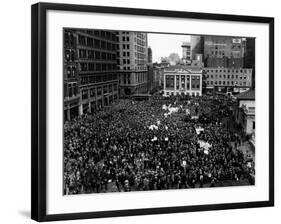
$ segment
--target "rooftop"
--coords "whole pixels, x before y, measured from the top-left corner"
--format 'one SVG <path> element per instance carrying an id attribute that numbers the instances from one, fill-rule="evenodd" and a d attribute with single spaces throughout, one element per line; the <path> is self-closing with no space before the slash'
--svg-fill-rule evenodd
<path id="1" fill-rule="evenodd" d="M 179 70 L 183 71 L 196 72 L 201 73 L 202 71 L 202 69 L 200 67 L 196 66 L 180 65 L 173 65 L 175 66 L 170 66 L 164 69 L 167 71 L 172 71 Z"/>
<path id="2" fill-rule="evenodd" d="M 250 100 L 255 100 L 255 90 L 251 89 L 250 90 L 243 92 L 235 96 L 238 100 L 247 100 L 245 99 Z"/>

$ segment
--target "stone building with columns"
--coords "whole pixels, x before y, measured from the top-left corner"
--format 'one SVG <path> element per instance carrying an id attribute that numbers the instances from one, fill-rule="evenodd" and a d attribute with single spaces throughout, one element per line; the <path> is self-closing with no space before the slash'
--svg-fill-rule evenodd
<path id="1" fill-rule="evenodd" d="M 175 65 L 177 66 L 171 66 L 165 69 L 164 72 L 164 84 L 163 95 L 166 96 L 187 95 L 192 96 L 201 96 L 202 94 L 202 70 L 200 67 L 196 67 L 180 65 Z"/>

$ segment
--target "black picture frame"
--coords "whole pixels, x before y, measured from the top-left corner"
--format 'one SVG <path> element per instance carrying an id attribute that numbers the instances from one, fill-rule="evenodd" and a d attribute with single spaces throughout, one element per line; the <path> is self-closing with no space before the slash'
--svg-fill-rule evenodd
<path id="1" fill-rule="evenodd" d="M 37 221 L 44 221 L 67 220 L 123 216 L 186 212 L 214 210 L 263 207 L 274 206 L 274 18 L 268 17 L 261 17 L 219 14 L 201 13 L 177 11 L 171 11 L 144 9 L 94 6 L 67 4 L 45 3 L 32 4 L 31 17 L 31 62 L 31 87 L 32 85 L 31 93 L 32 97 L 31 102 L 31 123 L 32 131 L 31 174 L 32 178 L 31 183 L 31 218 Z M 47 125 L 46 118 L 46 111 L 47 107 L 46 102 L 46 23 L 46 14 L 48 10 L 57 10 L 81 12 L 105 13 L 133 15 L 154 16 L 212 20 L 220 21 L 247 22 L 261 23 L 269 25 L 269 117 L 269 201 L 263 201 L 204 205 L 188 206 L 166 207 L 139 209 L 122 210 L 106 211 L 50 215 L 46 214 L 46 129 Z"/>

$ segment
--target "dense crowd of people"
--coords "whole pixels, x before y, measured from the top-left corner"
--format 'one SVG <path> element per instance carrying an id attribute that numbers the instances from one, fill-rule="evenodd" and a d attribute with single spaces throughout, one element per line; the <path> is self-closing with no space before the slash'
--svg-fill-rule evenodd
<path id="1" fill-rule="evenodd" d="M 246 156 L 238 147 L 243 141 L 235 131 L 229 128 L 228 122 L 232 119 L 232 109 L 233 103 L 230 98 L 207 96 L 188 98 L 165 98 L 161 96 L 153 96 L 150 100 L 140 101 L 122 100 L 108 108 L 105 108 L 90 115 L 84 115 L 71 121 L 66 121 L 64 125 L 64 194 L 73 194 L 116 191 L 130 191 L 176 189 L 202 187 L 209 187 L 248 184 L 254 184 L 255 180 L 254 159 L 248 155 Z M 174 108 L 174 111 L 169 113 L 169 108 Z"/>

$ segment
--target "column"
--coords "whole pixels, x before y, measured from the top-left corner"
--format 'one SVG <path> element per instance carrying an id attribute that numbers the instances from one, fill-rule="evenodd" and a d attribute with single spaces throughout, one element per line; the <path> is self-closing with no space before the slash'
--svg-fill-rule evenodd
<path id="1" fill-rule="evenodd" d="M 176 73 L 173 74 L 174 78 L 174 91 L 176 91 Z"/>
<path id="2" fill-rule="evenodd" d="M 83 110 L 82 97 L 82 90 L 80 90 L 80 94 L 79 105 L 79 109 L 78 113 L 79 111 L 79 116 L 82 115 L 83 115 Z"/>
<path id="3" fill-rule="evenodd" d="M 67 116 L 66 120 L 69 120 L 67 121 L 71 120 L 70 109 L 70 105 L 68 105 L 67 108 Z"/>
<path id="4" fill-rule="evenodd" d="M 166 76 L 164 72 L 164 81 L 163 79 L 164 87 L 164 93 L 165 95 L 166 85 Z"/>
<path id="5" fill-rule="evenodd" d="M 199 84 L 200 90 L 200 97 L 202 94 L 202 74 L 201 72 L 200 79 L 200 86 Z"/>
<path id="6" fill-rule="evenodd" d="M 83 105 L 80 101 L 79 108 L 79 115 L 83 115 Z"/>
<path id="7" fill-rule="evenodd" d="M 103 86 L 101 87 L 102 91 L 102 95 L 101 93 L 102 99 L 102 107 L 104 107 L 104 95 Z"/>
<path id="8" fill-rule="evenodd" d="M 91 102 L 90 91 L 90 87 L 88 90 L 88 112 L 91 113 Z"/>
<path id="9" fill-rule="evenodd" d="M 188 75 L 184 75 L 185 79 L 184 77 L 185 83 L 185 93 L 187 90 L 187 79 Z"/>
<path id="10" fill-rule="evenodd" d="M 96 107 L 96 111 L 98 108 L 98 88 L 95 88 L 95 99 Z"/>

